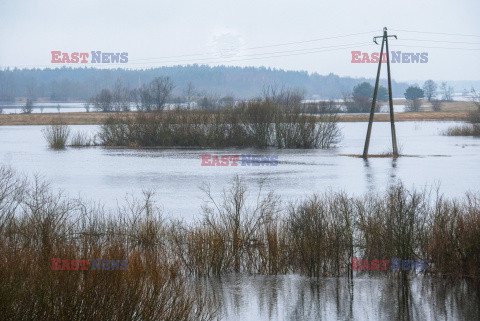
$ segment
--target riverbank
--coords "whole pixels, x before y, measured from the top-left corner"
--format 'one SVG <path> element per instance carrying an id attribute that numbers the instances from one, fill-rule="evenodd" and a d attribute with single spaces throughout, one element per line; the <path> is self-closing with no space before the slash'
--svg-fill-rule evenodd
<path id="1" fill-rule="evenodd" d="M 71 113 L 53 113 L 31 114 L 0 114 L 0 126 L 27 125 L 48 125 L 60 118 L 68 125 L 99 125 L 104 123 L 106 119 L 112 115 L 112 113 L 92 112 L 73 112 Z M 468 112 L 413 112 L 411 113 L 395 113 L 395 121 L 463 121 L 467 120 Z M 369 118 L 369 114 L 338 114 L 338 121 L 343 122 L 367 122 Z M 378 122 L 388 122 L 390 119 L 389 114 L 376 114 L 374 120 Z M 133 116 L 138 112 L 123 112 L 119 114 Z"/>

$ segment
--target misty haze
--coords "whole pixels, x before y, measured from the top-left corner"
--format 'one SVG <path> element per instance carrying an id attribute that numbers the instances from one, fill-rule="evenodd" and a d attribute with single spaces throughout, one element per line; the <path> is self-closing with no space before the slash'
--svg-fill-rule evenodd
<path id="1" fill-rule="evenodd" d="M 389 2 L 370 0 L 361 2 L 277 1 L 74 1 L 0 1 L 0 223 L 0 320 L 467 320 L 480 320 L 480 34 L 479 1 Z"/>

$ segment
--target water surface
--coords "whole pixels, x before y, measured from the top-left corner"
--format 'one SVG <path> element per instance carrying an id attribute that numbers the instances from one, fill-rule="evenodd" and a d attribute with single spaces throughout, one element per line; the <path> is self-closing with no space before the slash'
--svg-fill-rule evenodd
<path id="1" fill-rule="evenodd" d="M 0 126 L 0 163 L 11 165 L 15 169 L 28 175 L 39 174 L 51 182 L 52 187 L 63 189 L 72 196 L 80 196 L 96 201 L 100 200 L 113 208 L 128 193 L 138 195 L 142 189 L 153 189 L 156 193 L 156 198 L 167 215 L 190 220 L 198 215 L 204 196 L 198 187 L 207 182 L 216 196 L 224 189 L 229 186 L 234 175 L 239 174 L 254 192 L 259 179 L 266 178 L 266 187 L 274 190 L 286 201 L 329 190 L 342 190 L 352 194 L 382 191 L 390 184 L 401 179 L 408 187 L 433 188 L 439 185 L 442 192 L 451 197 L 462 196 L 467 190 L 477 191 L 480 178 L 480 139 L 469 137 L 447 137 L 439 134 L 455 122 L 398 122 L 397 127 L 398 144 L 402 154 L 409 156 L 396 159 L 386 158 L 372 158 L 367 161 L 342 154 L 362 154 L 367 123 L 341 123 L 343 139 L 336 147 L 329 150 L 229 149 L 111 149 L 101 147 L 79 148 L 68 148 L 62 152 L 48 149 L 41 132 L 43 126 Z M 201 156 L 205 153 L 216 155 L 239 155 L 243 154 L 278 155 L 279 166 L 239 166 L 215 167 L 201 166 Z M 390 123 L 374 123 L 370 148 L 372 155 L 391 151 Z M 98 126 L 72 126 L 72 132 L 81 130 L 96 133 Z"/>

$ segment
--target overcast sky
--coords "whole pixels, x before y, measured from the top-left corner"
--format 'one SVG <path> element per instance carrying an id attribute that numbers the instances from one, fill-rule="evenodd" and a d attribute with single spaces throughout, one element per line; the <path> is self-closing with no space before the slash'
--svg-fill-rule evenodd
<path id="1" fill-rule="evenodd" d="M 110 52 L 128 52 L 129 62 L 121 67 L 136 68 L 198 63 L 272 67 L 293 70 L 303 70 L 324 74 L 333 73 L 346 76 L 375 78 L 376 64 L 351 64 L 351 51 L 378 52 L 380 47 L 372 43 L 372 36 L 381 35 L 384 25 L 400 39 L 390 41 L 390 50 L 419 53 L 428 52 L 428 62 L 423 64 L 415 63 L 392 64 L 393 77 L 397 80 L 479 80 L 480 62 L 480 0 L 453 1 L 449 0 L 423 1 L 323 1 L 280 0 L 272 1 L 251 0 L 153 1 L 140 0 L 130 1 L 69 0 L 44 1 L 0 0 L 0 67 L 57 67 L 51 62 L 51 50 L 58 50 L 69 53 L 97 51 Z M 445 33 L 461 35 L 442 35 L 429 33 Z"/>

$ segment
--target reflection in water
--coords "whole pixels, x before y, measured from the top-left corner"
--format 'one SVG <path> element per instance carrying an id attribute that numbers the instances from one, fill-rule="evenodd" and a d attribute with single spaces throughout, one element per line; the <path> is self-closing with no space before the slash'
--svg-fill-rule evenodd
<path id="1" fill-rule="evenodd" d="M 217 278 L 211 278 L 202 284 L 216 295 L 223 320 L 380 320 L 440 320 L 444 319 L 457 320 L 477 320 L 480 316 L 480 301 L 478 285 L 465 280 L 454 282 L 417 277 L 412 279 L 390 278 L 327 278 L 314 279 L 295 275 L 279 276 L 259 276 L 229 275 Z"/>
<path id="2" fill-rule="evenodd" d="M 376 181 L 375 172 L 378 176 L 378 169 L 373 165 L 371 160 L 363 159 L 364 164 L 365 175 L 365 179 L 367 186 L 367 190 L 370 192 L 378 192 L 379 188 Z M 391 158 L 390 162 L 390 166 L 388 169 L 388 174 L 387 185 L 392 185 L 397 183 L 397 170 L 398 158 Z M 380 179 L 385 176 L 382 172 Z"/>
<path id="3" fill-rule="evenodd" d="M 383 191 L 394 180 L 400 180 L 407 186 L 428 186 L 440 181 L 443 193 L 450 197 L 462 196 L 466 190 L 477 191 L 480 178 L 480 145 L 477 139 L 465 137 L 448 137 L 437 134 L 456 123 L 425 122 L 419 130 L 413 130 L 415 123 L 403 122 L 397 125 L 397 138 L 408 140 L 403 153 L 420 157 L 382 158 L 372 158 L 367 161 L 342 155 L 360 153 L 364 143 L 363 131 L 365 123 L 341 123 L 344 138 L 338 147 L 330 150 L 266 149 L 261 150 L 228 148 L 219 150 L 211 149 L 150 149 L 68 148 L 63 152 L 54 152 L 48 149 L 41 132 L 43 126 L 0 126 L 0 165 L 6 164 L 30 176 L 39 174 L 51 183 L 53 188 L 61 188 L 71 195 L 80 196 L 93 201 L 101 200 L 106 206 L 115 208 L 127 193 L 138 195 L 142 189 L 155 190 L 156 199 L 168 216 L 191 220 L 197 216 L 203 202 L 203 194 L 198 187 L 206 183 L 211 184 L 214 196 L 221 196 L 223 188 L 228 187 L 234 175 L 241 175 L 254 194 L 259 177 L 269 177 L 265 189 L 274 189 L 284 202 L 295 201 L 313 193 L 320 194 L 328 190 L 341 191 L 354 195 Z M 278 155 L 279 166 L 245 166 L 209 167 L 201 166 L 202 153 L 235 155 L 240 154 Z M 369 150 L 373 154 L 380 154 L 391 141 L 389 124 L 379 123 L 375 127 L 375 134 Z M 72 133 L 86 130 L 92 137 L 98 130 L 98 126 L 71 126 Z M 450 157 L 437 157 L 432 155 L 447 155 Z"/>
<path id="4" fill-rule="evenodd" d="M 396 183 L 397 179 L 396 180 L 397 174 L 397 164 L 398 158 L 392 158 L 391 163 L 391 167 L 389 170 L 389 184 L 392 185 Z"/>
<path id="5" fill-rule="evenodd" d="M 373 170 L 370 165 L 370 161 L 367 159 L 363 159 L 364 163 L 365 174 L 366 176 L 367 190 L 370 192 L 372 192 L 376 190 L 375 178 Z"/>

